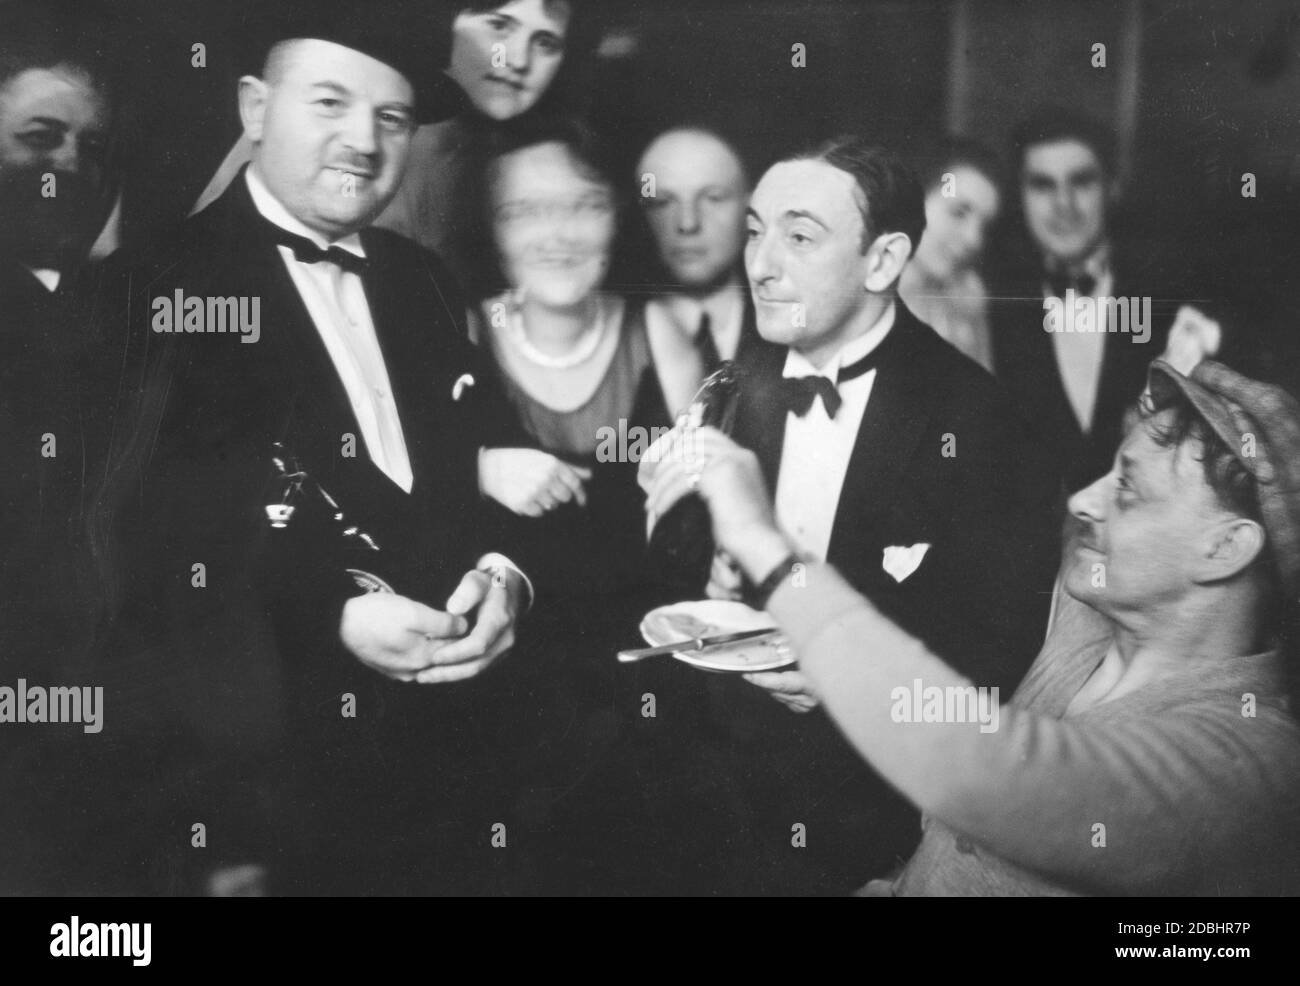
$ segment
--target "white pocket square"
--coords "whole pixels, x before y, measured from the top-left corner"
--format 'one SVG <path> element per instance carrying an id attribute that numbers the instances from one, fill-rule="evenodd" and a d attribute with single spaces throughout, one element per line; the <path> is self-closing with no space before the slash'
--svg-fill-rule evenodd
<path id="1" fill-rule="evenodd" d="M 459 402 L 465 390 L 469 387 L 473 387 L 476 382 L 473 376 L 467 372 L 459 376 L 453 385 L 452 394 L 452 398 L 454 402 Z"/>
<path id="2" fill-rule="evenodd" d="M 929 543 L 917 543 L 909 547 L 899 546 L 889 546 L 884 549 L 882 567 L 895 581 L 900 583 L 914 573 L 921 563 L 931 546 Z"/>

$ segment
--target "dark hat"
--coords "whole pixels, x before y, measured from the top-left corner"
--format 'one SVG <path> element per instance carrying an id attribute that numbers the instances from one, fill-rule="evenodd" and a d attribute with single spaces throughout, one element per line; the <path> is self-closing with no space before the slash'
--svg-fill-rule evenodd
<path id="1" fill-rule="evenodd" d="M 456 115 L 466 103 L 462 92 L 444 71 L 449 62 L 452 40 L 452 26 L 459 7 L 441 0 L 281 0 L 259 10 L 248 29 L 255 40 L 243 71 L 260 76 L 270 50 L 280 42 L 299 39 L 317 39 L 331 42 L 359 51 L 395 69 L 409 81 L 415 93 L 417 120 L 423 124 Z"/>
<path id="2" fill-rule="evenodd" d="M 1285 594 L 1294 601 L 1300 589 L 1300 404 L 1282 388 L 1245 377 L 1222 364 L 1208 360 L 1201 361 L 1186 377 L 1162 360 L 1154 360 L 1149 369 L 1149 388 L 1154 408 L 1163 409 L 1180 394 L 1217 435 L 1255 480 L 1260 513 Z"/>

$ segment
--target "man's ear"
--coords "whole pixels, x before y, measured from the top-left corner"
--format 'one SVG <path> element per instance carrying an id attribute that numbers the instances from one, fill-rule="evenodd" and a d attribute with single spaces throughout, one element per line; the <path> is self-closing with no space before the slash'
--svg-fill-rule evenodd
<path id="1" fill-rule="evenodd" d="M 869 247 L 867 253 L 867 273 L 863 285 L 868 292 L 881 293 L 889 289 L 897 280 L 911 255 L 913 246 L 909 237 L 903 232 L 890 232 L 879 235 Z"/>
<path id="2" fill-rule="evenodd" d="M 238 98 L 239 110 L 245 136 L 254 143 L 260 142 L 262 138 L 264 116 L 270 88 L 265 82 L 255 76 L 247 75 L 239 78 L 238 89 Z"/>
<path id="3" fill-rule="evenodd" d="M 1221 581 L 1233 577 L 1245 569 L 1256 560 L 1265 547 L 1265 536 L 1262 526 L 1253 520 L 1237 517 L 1218 524 L 1207 533 L 1197 583 Z"/>

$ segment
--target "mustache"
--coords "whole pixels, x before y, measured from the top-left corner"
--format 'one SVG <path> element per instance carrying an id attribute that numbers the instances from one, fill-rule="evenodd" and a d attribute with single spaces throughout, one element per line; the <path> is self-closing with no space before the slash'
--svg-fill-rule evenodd
<path id="1" fill-rule="evenodd" d="M 379 159 L 363 155 L 353 155 L 342 158 L 330 163 L 326 167 L 333 170 L 351 171 L 370 176 L 378 175 L 380 168 L 380 163 Z"/>

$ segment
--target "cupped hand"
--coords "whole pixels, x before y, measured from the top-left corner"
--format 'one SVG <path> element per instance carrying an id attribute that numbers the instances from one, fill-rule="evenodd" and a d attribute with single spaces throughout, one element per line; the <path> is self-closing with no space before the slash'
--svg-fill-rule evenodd
<path id="1" fill-rule="evenodd" d="M 376 592 L 351 598 L 345 603 L 340 624 L 340 638 L 349 651 L 365 665 L 394 680 L 411 681 L 431 663 L 431 647 L 435 643 L 462 637 L 470 630 L 469 622 L 464 615 L 439 611 L 402 595 Z"/>
<path id="2" fill-rule="evenodd" d="M 479 483 L 481 491 L 519 515 L 538 517 L 566 502 L 574 501 L 583 506 L 587 501 L 585 483 L 591 479 L 591 469 L 572 465 L 546 452 L 524 448 L 483 449 L 479 459 Z"/>

